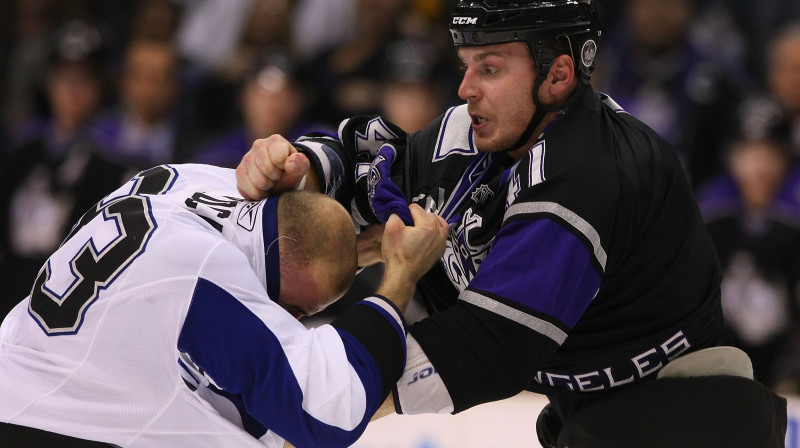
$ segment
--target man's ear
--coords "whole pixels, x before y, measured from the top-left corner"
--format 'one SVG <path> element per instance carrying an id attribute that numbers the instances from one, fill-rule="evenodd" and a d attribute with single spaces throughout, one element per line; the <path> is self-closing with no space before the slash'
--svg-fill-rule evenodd
<path id="1" fill-rule="evenodd" d="M 562 54 L 555 58 L 548 74 L 547 82 L 545 84 L 547 88 L 549 96 L 557 101 L 561 101 L 566 99 L 571 91 L 576 77 L 575 70 L 575 65 L 573 60 L 569 55 Z"/>

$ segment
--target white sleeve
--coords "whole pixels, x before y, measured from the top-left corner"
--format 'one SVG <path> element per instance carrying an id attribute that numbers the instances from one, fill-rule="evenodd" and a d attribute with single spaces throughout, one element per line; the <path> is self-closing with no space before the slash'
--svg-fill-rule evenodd
<path id="1" fill-rule="evenodd" d="M 263 437 L 270 429 L 296 446 L 348 446 L 357 440 L 402 369 L 405 350 L 405 327 L 398 310 L 378 306 L 372 301 L 361 301 L 348 313 L 353 315 L 352 323 L 343 322 L 342 328 L 326 324 L 310 331 L 269 298 L 252 271 L 248 271 L 243 253 L 237 256 L 232 245 L 215 249 L 199 279 L 178 340 L 178 348 L 190 374 L 200 372 L 206 380 L 197 382 L 233 402 L 241 415 L 244 428 L 257 438 Z M 371 339 L 384 340 L 382 354 L 370 347 L 371 341 L 358 334 L 359 328 L 354 323 L 369 324 Z M 381 357 L 391 356 L 393 369 L 383 369 Z"/>
<path id="2" fill-rule="evenodd" d="M 395 408 L 398 414 L 452 413 L 454 409 L 452 400 L 441 378 L 417 341 L 409 334 L 407 338 L 407 358 L 405 371 L 397 383 L 394 393 Z"/>

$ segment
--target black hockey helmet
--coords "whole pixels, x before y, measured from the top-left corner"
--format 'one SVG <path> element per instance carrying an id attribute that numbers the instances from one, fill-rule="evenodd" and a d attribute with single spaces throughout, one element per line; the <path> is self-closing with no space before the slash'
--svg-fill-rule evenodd
<path id="1" fill-rule="evenodd" d="M 453 8 L 450 29 L 455 46 L 467 46 L 490 45 L 520 41 L 527 44 L 533 61 L 540 73 L 547 74 L 555 56 L 557 42 L 566 37 L 566 50 L 571 53 L 578 73 L 583 81 L 587 83 L 595 65 L 594 61 L 600 34 L 597 8 L 594 0 L 462 0 Z"/>

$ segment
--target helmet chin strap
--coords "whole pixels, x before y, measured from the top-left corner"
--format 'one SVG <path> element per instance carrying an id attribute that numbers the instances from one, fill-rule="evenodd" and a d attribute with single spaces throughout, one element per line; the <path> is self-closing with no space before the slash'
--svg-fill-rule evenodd
<path id="1" fill-rule="evenodd" d="M 576 92 L 582 88 L 580 84 L 569 98 L 562 105 L 549 106 L 542 103 L 539 94 L 540 87 L 542 86 L 549 72 L 550 66 L 548 65 L 542 67 L 535 80 L 532 95 L 536 110 L 525 129 L 516 142 L 504 151 L 510 152 L 519 148 L 528 141 L 534 131 L 548 113 L 563 111 L 575 103 L 580 96 Z"/>

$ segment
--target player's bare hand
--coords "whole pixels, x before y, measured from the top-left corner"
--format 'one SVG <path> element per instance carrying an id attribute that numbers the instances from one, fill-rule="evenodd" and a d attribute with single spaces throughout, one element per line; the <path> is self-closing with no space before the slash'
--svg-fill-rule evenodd
<path id="1" fill-rule="evenodd" d="M 372 265 L 384 261 L 382 253 L 382 242 L 385 224 L 373 224 L 361 230 L 357 237 L 358 265 L 364 267 Z"/>
<path id="2" fill-rule="evenodd" d="M 436 214 L 425 212 L 419 205 L 413 204 L 408 207 L 414 221 L 414 226 L 406 226 L 397 215 L 392 215 L 386 223 L 382 240 L 382 254 L 388 270 L 392 268 L 401 269 L 414 283 L 427 272 L 430 268 L 444 253 L 447 237 L 450 229 L 445 220 Z"/>
<path id="3" fill-rule="evenodd" d="M 272 195 L 295 189 L 301 182 L 304 176 L 309 173 L 310 163 L 307 157 L 301 153 L 287 140 L 279 135 L 275 134 L 265 139 L 256 140 L 249 151 L 245 155 L 236 169 L 237 185 L 239 192 L 247 200 L 260 200 Z"/>

